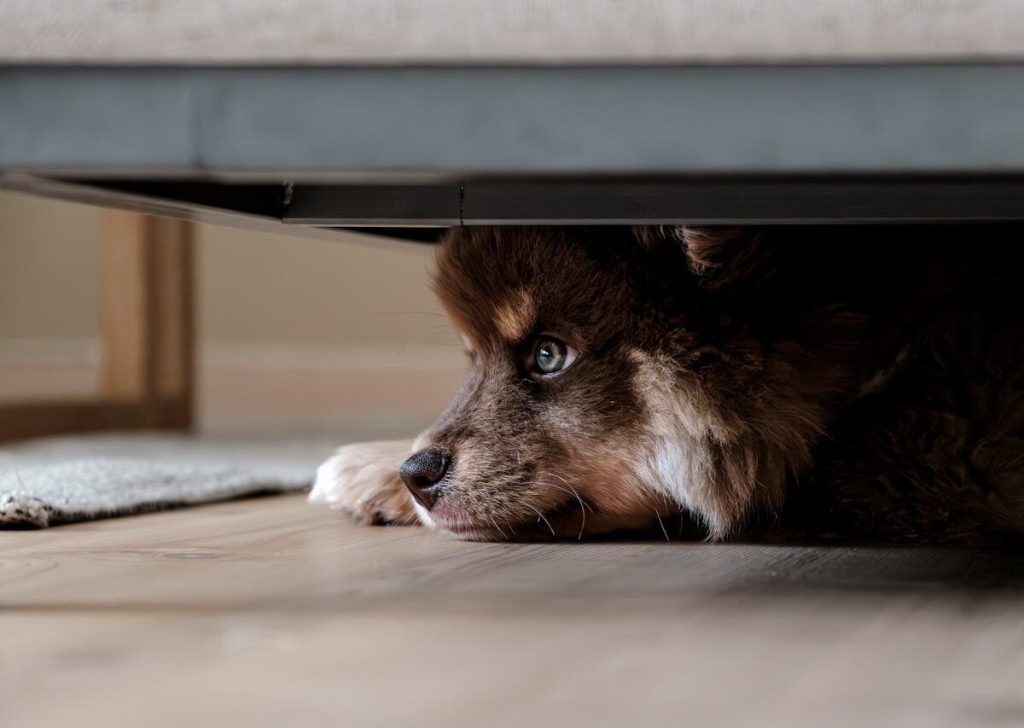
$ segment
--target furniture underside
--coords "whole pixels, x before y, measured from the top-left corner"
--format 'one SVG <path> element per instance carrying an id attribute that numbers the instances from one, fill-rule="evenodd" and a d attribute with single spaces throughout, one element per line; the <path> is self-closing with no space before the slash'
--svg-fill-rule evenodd
<path id="1" fill-rule="evenodd" d="M 483 224 L 845 223 L 1016 220 L 1024 215 L 1024 63 L 886 63 L 831 65 L 383 66 L 379 67 L 9 66 L 0 71 L 0 186 L 171 216 L 232 224 L 284 226 L 317 234 L 330 227 L 425 228 Z M 430 229 L 404 232 L 406 238 L 433 239 Z"/>
<path id="2" fill-rule="evenodd" d="M 246 226 L 332 238 L 336 228 L 353 228 L 393 238 L 432 242 L 448 227 L 463 225 L 819 224 L 1016 221 L 1024 219 L 1024 62 L 1006 61 L 711 65 L 599 64 L 227 66 L 177 65 L 7 65 L 0 68 L 0 188 L 112 207 L 104 249 L 105 395 L 95 402 L 12 403 L 0 407 L 0 440 L 69 431 L 131 427 L 188 427 L 191 421 L 191 243 L 187 223 L 145 216 Z"/>

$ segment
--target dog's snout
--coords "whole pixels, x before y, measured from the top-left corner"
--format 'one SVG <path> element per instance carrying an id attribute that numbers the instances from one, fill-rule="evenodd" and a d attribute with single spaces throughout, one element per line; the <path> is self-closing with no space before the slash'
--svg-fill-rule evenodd
<path id="1" fill-rule="evenodd" d="M 448 468 L 450 461 L 449 455 L 440 449 L 432 447 L 420 451 L 407 458 L 400 468 L 400 477 L 415 499 L 425 508 L 430 509 L 439 496 L 441 488 L 440 483 Z"/>

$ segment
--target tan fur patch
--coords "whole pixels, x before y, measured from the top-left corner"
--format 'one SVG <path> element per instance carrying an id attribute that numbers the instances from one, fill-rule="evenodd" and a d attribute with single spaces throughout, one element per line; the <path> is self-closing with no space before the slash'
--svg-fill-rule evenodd
<path id="1" fill-rule="evenodd" d="M 572 502 L 568 503 L 570 514 L 573 518 L 572 526 L 565 525 L 566 530 L 577 528 L 580 535 L 599 534 L 621 529 L 639 529 L 652 528 L 665 517 L 672 517 L 680 512 L 679 502 L 664 493 L 656 491 L 636 473 L 630 473 L 630 465 L 635 459 L 635 442 L 620 442 L 607 442 L 588 452 L 586 457 L 577 458 L 562 465 L 563 483 L 575 483 L 574 489 L 579 498 L 581 520 L 577 526 Z"/>
<path id="2" fill-rule="evenodd" d="M 509 341 L 518 341 L 524 338 L 533 329 L 536 313 L 536 305 L 526 291 L 520 290 L 513 295 L 512 300 L 501 305 L 495 309 L 493 317 L 495 326 L 502 337 Z"/>

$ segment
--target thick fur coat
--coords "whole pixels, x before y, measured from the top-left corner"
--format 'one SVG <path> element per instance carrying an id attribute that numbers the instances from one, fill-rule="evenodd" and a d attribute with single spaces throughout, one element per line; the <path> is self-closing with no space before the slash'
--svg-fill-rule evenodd
<path id="1" fill-rule="evenodd" d="M 372 522 L 417 522 L 469 539 L 568 537 L 646 528 L 669 537 L 680 532 L 718 539 L 835 537 L 855 540 L 990 541 L 1024 536 L 1024 258 L 1017 226 L 692 228 L 475 228 L 453 230 L 438 249 L 436 290 L 463 339 L 470 364 L 467 378 L 446 412 L 415 442 L 345 446 L 321 468 L 312 497 Z"/>

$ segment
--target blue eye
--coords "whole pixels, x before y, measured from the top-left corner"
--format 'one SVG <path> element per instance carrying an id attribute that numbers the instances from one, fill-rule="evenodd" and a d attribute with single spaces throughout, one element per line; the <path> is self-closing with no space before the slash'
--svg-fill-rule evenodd
<path id="1" fill-rule="evenodd" d="M 534 373 L 543 376 L 555 374 L 563 370 L 572 364 L 576 356 L 576 351 L 562 341 L 552 338 L 542 338 L 537 340 L 533 352 L 533 364 L 532 368 Z"/>

